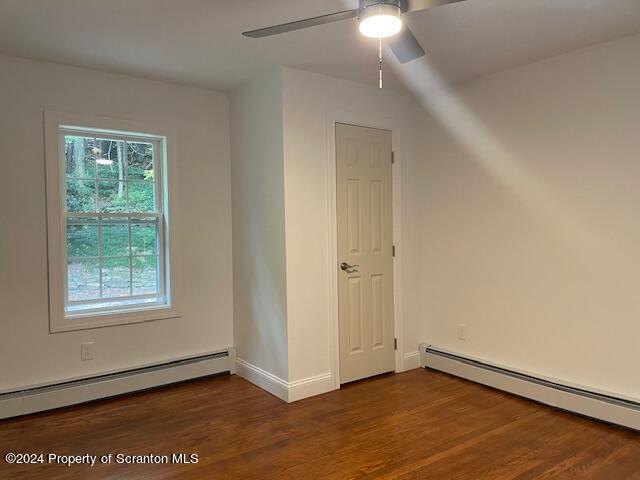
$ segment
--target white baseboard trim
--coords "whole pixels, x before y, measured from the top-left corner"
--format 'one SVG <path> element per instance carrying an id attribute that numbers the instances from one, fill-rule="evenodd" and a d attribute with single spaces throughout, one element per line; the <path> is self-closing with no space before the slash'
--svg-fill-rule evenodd
<path id="1" fill-rule="evenodd" d="M 240 358 L 236 358 L 236 371 L 237 375 L 265 390 L 285 401 L 288 401 L 288 385 L 286 381 Z"/>
<path id="2" fill-rule="evenodd" d="M 331 373 L 323 374 L 291 382 L 289 382 L 289 396 L 288 401 L 292 402 L 313 396 L 325 393 L 334 390 L 333 377 Z"/>
<path id="3" fill-rule="evenodd" d="M 180 360 L 134 370 L 108 374 L 96 377 L 28 389 L 0 395 L 0 419 L 8 418 L 78 404 L 193 379 L 231 371 L 228 352 L 219 353 Z"/>
<path id="4" fill-rule="evenodd" d="M 420 368 L 420 352 L 418 351 L 411 352 L 405 353 L 404 358 L 404 364 L 403 362 L 404 371 Z"/>
<path id="5" fill-rule="evenodd" d="M 324 393 L 334 390 L 332 373 L 327 373 L 295 381 L 289 382 L 282 379 L 275 375 L 240 358 L 236 358 L 236 371 L 239 376 L 267 391 L 279 398 L 288 403 Z"/>
<path id="6" fill-rule="evenodd" d="M 473 359 L 425 344 L 420 344 L 420 362 L 421 366 L 437 370 L 549 405 L 560 409 L 634 429 L 640 431 L 640 404 L 627 400 L 591 391 L 579 389 L 569 385 L 554 382 L 525 373 Z"/>

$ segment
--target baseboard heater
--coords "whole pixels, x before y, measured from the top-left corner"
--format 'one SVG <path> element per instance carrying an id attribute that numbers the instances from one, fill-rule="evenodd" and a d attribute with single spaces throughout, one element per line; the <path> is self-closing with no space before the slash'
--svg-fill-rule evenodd
<path id="1" fill-rule="evenodd" d="M 473 359 L 426 344 L 420 344 L 421 366 L 437 370 L 543 403 L 557 408 L 640 431 L 640 403 L 634 401 L 570 386 Z"/>
<path id="2" fill-rule="evenodd" d="M 0 394 L 0 420 L 18 416 L 92 401 L 207 376 L 227 372 L 235 373 L 235 350 L 231 350 L 178 360 L 87 378 Z"/>

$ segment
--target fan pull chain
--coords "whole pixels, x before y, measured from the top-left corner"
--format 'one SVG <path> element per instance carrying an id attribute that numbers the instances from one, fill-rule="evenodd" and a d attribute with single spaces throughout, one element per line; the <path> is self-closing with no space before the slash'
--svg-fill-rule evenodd
<path id="1" fill-rule="evenodd" d="M 383 69 L 382 48 L 382 38 L 379 38 L 379 88 L 382 89 L 383 87 Z"/>

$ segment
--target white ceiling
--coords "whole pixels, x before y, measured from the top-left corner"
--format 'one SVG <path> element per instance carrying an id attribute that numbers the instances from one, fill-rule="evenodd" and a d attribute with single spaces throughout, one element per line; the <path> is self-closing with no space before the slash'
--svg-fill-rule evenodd
<path id="1" fill-rule="evenodd" d="M 242 31 L 354 7 L 358 0 L 0 0 L 0 53 L 91 67 L 180 83 L 227 90 L 277 65 L 286 65 L 371 84 L 377 81 L 377 42 L 360 37 L 355 21 L 345 21 L 263 39 L 244 38 Z M 469 0 L 459 3 L 408 14 L 405 18 L 429 56 L 430 61 L 448 81 L 456 83 L 618 37 L 640 32 L 640 0 Z M 387 84 L 400 86 L 390 71 Z M 398 66 L 389 55 L 388 64 Z"/>

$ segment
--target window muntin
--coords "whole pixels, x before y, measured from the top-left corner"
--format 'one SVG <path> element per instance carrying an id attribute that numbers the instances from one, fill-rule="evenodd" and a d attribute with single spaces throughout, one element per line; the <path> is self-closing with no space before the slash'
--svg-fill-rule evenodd
<path id="1" fill-rule="evenodd" d="M 65 294 L 65 317 L 167 305 L 165 278 L 166 260 L 164 250 L 165 221 L 162 182 L 162 152 L 160 138 L 141 135 L 115 135 L 107 132 L 82 130 L 63 127 L 60 131 L 64 168 L 63 211 L 64 263 L 66 283 Z"/>

